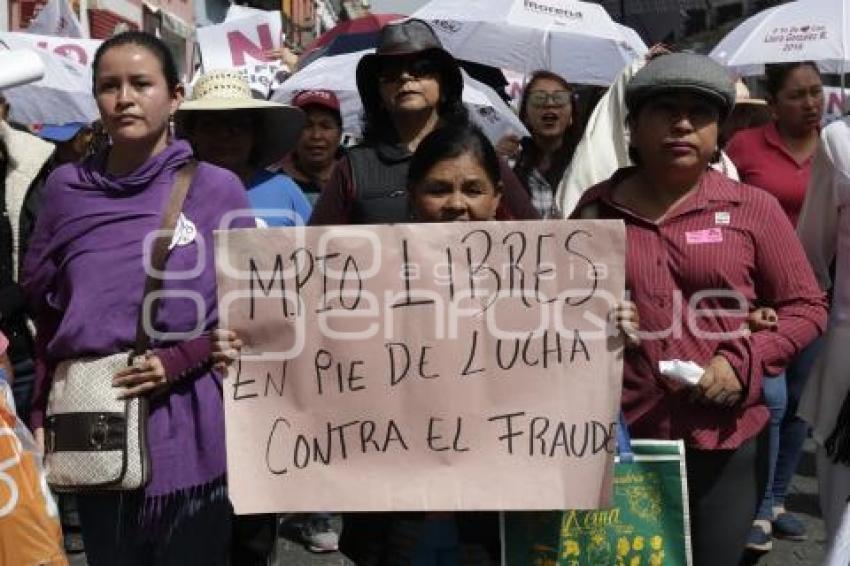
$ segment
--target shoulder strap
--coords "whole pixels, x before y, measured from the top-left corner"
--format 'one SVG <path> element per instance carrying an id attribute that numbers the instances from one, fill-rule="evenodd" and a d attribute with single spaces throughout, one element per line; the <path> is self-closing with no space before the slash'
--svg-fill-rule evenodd
<path id="1" fill-rule="evenodd" d="M 362 196 L 361 192 L 362 188 L 366 181 L 364 175 L 369 166 L 369 151 L 360 145 L 350 149 L 347 155 L 348 159 L 351 176 L 351 180 L 354 188 L 352 196 L 355 201 L 359 200 Z"/>
<path id="2" fill-rule="evenodd" d="M 154 273 L 147 273 L 137 324 L 135 345 L 133 351 L 133 356 L 143 354 L 150 348 L 150 337 L 145 331 L 144 325 L 145 317 L 145 299 L 160 289 L 162 285 L 162 280 L 152 274 L 164 271 L 166 259 L 169 253 L 169 245 L 179 216 L 198 165 L 198 161 L 192 160 L 177 170 L 174 180 L 170 197 L 162 221 L 159 234 L 155 239 L 151 251 L 150 267 Z M 158 302 L 154 301 L 151 306 L 150 320 L 154 321 Z"/>
<path id="3" fill-rule="evenodd" d="M 630 435 L 624 414 L 621 410 L 618 420 L 617 429 L 617 452 L 621 462 L 631 462 L 634 458 Z"/>

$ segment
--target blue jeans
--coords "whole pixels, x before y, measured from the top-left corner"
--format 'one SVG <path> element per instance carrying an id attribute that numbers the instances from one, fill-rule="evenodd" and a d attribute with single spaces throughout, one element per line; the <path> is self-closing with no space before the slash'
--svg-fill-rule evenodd
<path id="1" fill-rule="evenodd" d="M 821 340 L 819 339 L 809 345 L 789 364 L 784 374 L 775 378 L 765 377 L 763 381 L 763 391 L 766 404 L 770 412 L 769 430 L 769 470 L 765 493 L 755 519 L 773 520 L 773 507 L 784 506 L 786 496 L 800 459 L 804 442 L 808 434 L 808 424 L 796 415 L 797 409 L 808 374 L 821 349 Z"/>
<path id="2" fill-rule="evenodd" d="M 787 408 L 780 429 L 780 440 L 773 481 L 773 506 L 783 506 L 790 484 L 798 466 L 802 453 L 803 445 L 808 435 L 809 424 L 797 416 L 798 405 L 805 385 L 812 367 L 822 348 L 822 340 L 818 339 L 805 348 L 791 363 L 786 370 L 787 390 Z"/>
<path id="3" fill-rule="evenodd" d="M 765 401 L 770 413 L 770 418 L 768 426 L 768 474 L 764 494 L 757 510 L 756 519 L 762 519 L 771 520 L 774 503 L 773 493 L 776 464 L 779 451 L 781 425 L 785 415 L 787 406 L 787 396 L 786 375 L 782 374 L 775 377 L 764 376 L 762 387 Z"/>

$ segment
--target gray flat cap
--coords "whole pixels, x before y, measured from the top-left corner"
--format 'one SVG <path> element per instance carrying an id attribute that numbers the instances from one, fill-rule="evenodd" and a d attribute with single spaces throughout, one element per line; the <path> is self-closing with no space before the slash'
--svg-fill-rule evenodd
<path id="1" fill-rule="evenodd" d="M 663 92 L 690 92 L 703 95 L 717 103 L 722 119 L 729 115 L 734 105 L 736 93 L 735 85 L 726 69 L 708 57 L 691 53 L 669 53 L 653 59 L 634 76 L 626 87 L 626 105 L 630 113 L 637 109 L 650 97 Z"/>

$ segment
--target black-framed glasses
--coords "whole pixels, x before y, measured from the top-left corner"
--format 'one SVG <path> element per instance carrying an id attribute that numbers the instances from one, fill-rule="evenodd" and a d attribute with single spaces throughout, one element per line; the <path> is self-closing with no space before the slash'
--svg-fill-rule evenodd
<path id="1" fill-rule="evenodd" d="M 427 58 L 392 57 L 382 62 L 378 73 L 379 81 L 386 83 L 394 82 L 398 81 L 404 72 L 414 78 L 421 78 L 438 75 L 439 73 L 439 65 L 434 61 Z"/>
<path id="2" fill-rule="evenodd" d="M 559 90 L 550 92 L 544 91 L 531 91 L 528 96 L 529 103 L 534 106 L 540 107 L 547 106 L 555 106 L 562 107 L 571 103 L 573 94 L 570 90 Z"/>

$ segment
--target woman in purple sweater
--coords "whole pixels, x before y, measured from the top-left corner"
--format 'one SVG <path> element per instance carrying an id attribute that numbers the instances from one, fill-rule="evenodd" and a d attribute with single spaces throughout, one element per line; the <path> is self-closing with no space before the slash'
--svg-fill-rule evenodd
<path id="1" fill-rule="evenodd" d="M 45 184 L 44 205 L 25 263 L 25 290 L 38 315 L 42 373 L 31 423 L 40 436 L 52 367 L 63 360 L 110 355 L 132 348 L 145 278 L 144 237 L 159 228 L 177 170 L 193 158 L 189 144 L 170 140 L 168 123 L 183 97 L 174 62 L 164 44 L 152 35 L 129 31 L 105 41 L 94 58 L 94 94 L 112 145 L 86 161 L 57 168 Z M 107 492 L 79 495 L 78 506 L 89 565 L 225 564 L 230 534 L 230 507 L 226 495 L 223 403 L 220 376 L 210 368 L 210 341 L 205 333 L 217 323 L 213 230 L 221 227 L 227 212 L 250 208 L 241 182 L 231 172 L 203 163 L 197 168 L 172 241 L 162 290 L 172 293 L 160 299 L 154 327 L 159 331 L 142 363 L 116 374 L 112 384 L 123 397 L 150 396 L 148 439 L 152 469 L 149 485 L 136 492 Z M 255 223 L 250 213 L 227 227 L 250 227 Z M 175 341 L 160 333 L 183 333 L 184 339 Z"/>

